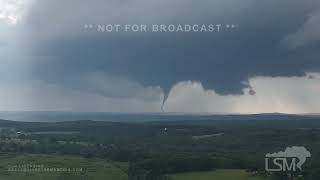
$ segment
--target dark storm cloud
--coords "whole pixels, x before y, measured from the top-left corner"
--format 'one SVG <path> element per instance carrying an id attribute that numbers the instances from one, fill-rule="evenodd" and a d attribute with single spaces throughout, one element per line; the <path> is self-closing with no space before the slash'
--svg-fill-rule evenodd
<path id="1" fill-rule="evenodd" d="M 272 77 L 283 76 L 287 77 L 296 76 L 304 76 L 307 71 L 318 71 L 320 67 L 319 54 L 320 44 L 316 42 L 296 49 L 285 48 L 283 41 L 287 35 L 296 31 L 307 21 L 309 13 L 315 10 L 314 1 L 271 1 L 267 2 L 249 1 L 240 2 L 229 0 L 228 3 L 236 3 L 234 8 L 231 4 L 222 4 L 230 14 L 224 15 L 222 10 L 215 6 L 215 2 L 200 3 L 193 12 L 187 15 L 176 2 L 171 10 L 166 14 L 161 14 L 166 17 L 162 19 L 159 9 L 149 17 L 141 12 L 143 6 L 147 4 L 147 12 L 151 11 L 150 4 L 141 1 L 136 2 L 141 5 L 136 7 L 137 13 L 127 11 L 132 10 L 125 5 L 129 2 L 122 1 L 118 3 L 111 1 L 109 7 L 101 1 L 97 1 L 97 7 L 94 1 L 90 1 L 89 9 L 83 12 L 83 6 L 79 7 L 69 1 L 65 3 L 49 3 L 54 10 L 47 14 L 45 4 L 40 2 L 41 6 L 35 6 L 29 18 L 30 24 L 35 36 L 34 48 L 35 54 L 34 74 L 44 80 L 50 82 L 59 83 L 72 88 L 80 88 L 81 81 L 74 82 L 74 77 L 80 77 L 84 74 L 92 72 L 101 72 L 113 76 L 123 77 L 138 82 L 144 86 L 160 86 L 167 95 L 176 83 L 189 80 L 201 82 L 204 88 L 214 90 L 221 95 L 234 94 L 243 94 L 243 88 L 250 88 L 249 78 L 257 76 L 267 76 Z M 145 22 L 151 23 L 166 22 L 176 23 L 188 21 L 192 23 L 224 23 L 232 20 L 239 25 L 237 29 L 231 32 L 211 33 L 171 33 L 153 34 L 149 33 L 135 34 L 123 34 L 83 33 L 78 27 L 95 19 L 95 23 L 117 22 L 117 18 L 122 22 L 134 23 Z M 121 14 L 117 10 L 125 12 L 130 15 L 140 15 L 122 19 Z M 106 96 L 123 96 L 116 93 L 102 93 Z M 114 7 L 113 13 L 103 10 L 103 3 L 109 11 Z M 165 1 L 164 7 L 170 7 L 169 1 Z M 71 6 L 75 5 L 74 9 L 65 7 Z M 223 1 L 216 1 L 219 6 Z M 45 37 L 37 37 L 38 34 L 42 35 Z M 109 19 L 111 14 L 115 18 Z M 47 15 L 56 15 L 60 18 Z M 78 3 L 83 5 L 83 0 Z M 206 3 L 211 6 L 206 8 Z M 189 6 L 191 1 L 187 1 Z M 93 86 L 91 91 L 95 91 Z M 253 89 L 250 94 L 254 94 Z"/>

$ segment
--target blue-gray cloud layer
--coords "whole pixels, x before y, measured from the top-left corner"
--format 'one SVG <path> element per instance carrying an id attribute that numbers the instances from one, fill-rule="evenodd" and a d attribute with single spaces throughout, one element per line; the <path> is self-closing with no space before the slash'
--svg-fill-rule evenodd
<path id="1" fill-rule="evenodd" d="M 187 1 L 177 0 L 173 2 L 168 0 L 161 2 L 155 1 L 149 2 L 145 0 L 135 1 L 103 1 L 99 0 L 91 1 L 68 1 L 39 1 L 34 5 L 26 22 L 27 29 L 33 39 L 34 61 L 33 74 L 42 80 L 50 82 L 59 83 L 71 88 L 81 88 L 108 96 L 123 97 L 124 90 L 117 93 L 102 92 L 94 87 L 89 87 L 74 79 L 89 73 L 96 72 L 121 77 L 138 82 L 145 86 L 161 87 L 166 95 L 176 83 L 189 80 L 201 82 L 204 88 L 214 90 L 221 95 L 234 94 L 242 94 L 244 88 L 250 88 L 249 78 L 257 76 L 267 76 L 271 77 L 280 76 L 288 77 L 295 76 L 303 76 L 310 71 L 319 71 L 320 67 L 319 52 L 320 44 L 315 37 L 308 43 L 302 42 L 303 46 L 297 47 L 298 42 L 292 42 L 292 36 L 303 27 L 310 18 L 311 14 L 318 11 L 320 7 L 316 1 L 285 0 L 283 1 L 273 0 L 266 2 L 251 0 L 240 1 L 232 0 L 224 1 L 220 0 L 212 1 Z M 125 23 L 168 23 L 234 23 L 239 26 L 231 32 L 211 33 L 142 33 L 138 34 L 96 33 L 82 31 L 81 26 L 88 23 L 96 24 L 101 23 L 105 24 L 112 23 L 120 24 Z"/>

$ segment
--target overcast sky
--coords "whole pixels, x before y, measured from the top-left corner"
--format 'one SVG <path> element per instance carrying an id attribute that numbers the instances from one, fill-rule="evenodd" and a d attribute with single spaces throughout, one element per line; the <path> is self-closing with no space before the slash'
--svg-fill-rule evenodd
<path id="1" fill-rule="evenodd" d="M 160 112 L 162 104 L 165 112 L 254 113 L 277 112 L 288 113 L 319 113 L 320 97 L 320 0 L 271 0 L 267 1 L 249 0 L 134 0 L 0 0 L 0 111 L 96 111 L 119 112 Z M 218 32 L 186 33 L 181 32 L 171 33 L 133 32 L 119 33 L 115 32 L 103 33 L 85 27 L 90 24 L 94 26 L 101 24 L 167 24 L 234 24 L 235 28 Z"/>

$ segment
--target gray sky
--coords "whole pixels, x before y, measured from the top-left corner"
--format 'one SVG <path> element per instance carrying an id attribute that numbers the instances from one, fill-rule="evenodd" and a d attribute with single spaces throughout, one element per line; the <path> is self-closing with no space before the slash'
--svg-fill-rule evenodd
<path id="1" fill-rule="evenodd" d="M 298 113 L 318 113 L 320 89 L 320 43 L 320 4 L 318 0 L 272 0 L 263 2 L 255 0 L 206 0 L 197 2 L 192 0 L 140 0 L 136 1 L 102 0 L 25 0 L 0 0 L 0 106 L 0 110 L 48 110 L 81 111 L 144 112 L 160 112 L 164 97 L 168 97 L 163 108 L 169 112 L 205 112 L 244 113 L 275 112 Z M 85 29 L 84 24 L 235 24 L 237 28 L 213 33 L 115 33 L 102 33 Z"/>

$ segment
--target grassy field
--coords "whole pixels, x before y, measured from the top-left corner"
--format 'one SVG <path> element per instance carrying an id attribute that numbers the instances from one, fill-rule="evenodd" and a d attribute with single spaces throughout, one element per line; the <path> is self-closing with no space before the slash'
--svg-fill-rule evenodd
<path id="1" fill-rule="evenodd" d="M 127 167 L 127 163 L 109 162 L 99 159 L 87 159 L 79 157 L 69 156 L 47 155 L 35 155 L 25 154 L 21 155 L 11 154 L 0 154 L 0 180 L 103 180 L 101 179 L 109 180 L 127 180 L 128 178 L 126 173 Z M 220 170 L 205 172 L 197 172 L 176 174 L 172 175 L 174 180 L 250 180 L 271 180 L 269 179 L 260 177 L 252 176 L 244 170 L 224 170 Z M 57 172 L 56 168 L 70 168 L 70 172 L 63 171 Z M 43 170 L 45 168 L 53 168 L 54 172 L 50 172 Z M 41 172 L 36 172 L 35 170 L 37 166 L 42 168 Z M 28 171 L 24 172 L 21 168 L 28 168 Z"/>
<path id="2" fill-rule="evenodd" d="M 125 171 L 127 170 L 127 163 L 120 163 L 108 162 L 104 160 L 98 159 L 86 159 L 79 157 L 66 156 L 44 155 L 22 155 L 0 154 L 0 180 L 103 180 L 101 179 L 110 180 L 126 180 L 128 179 Z M 44 171 L 36 172 L 35 170 L 37 167 L 46 168 L 52 168 L 53 172 Z M 27 172 L 16 171 L 16 167 L 20 168 L 27 167 L 34 170 Z M 61 171 L 57 173 L 57 168 L 65 168 Z M 15 168 L 15 171 L 10 170 L 10 172 L 8 168 Z M 66 172 L 66 168 L 70 168 L 70 172 Z M 36 168 L 32 168 L 35 166 Z"/>
<path id="3" fill-rule="evenodd" d="M 252 176 L 244 170 L 215 170 L 217 171 L 200 172 L 184 173 L 172 175 L 173 179 L 176 180 L 271 180 L 271 179 L 260 177 Z"/>

